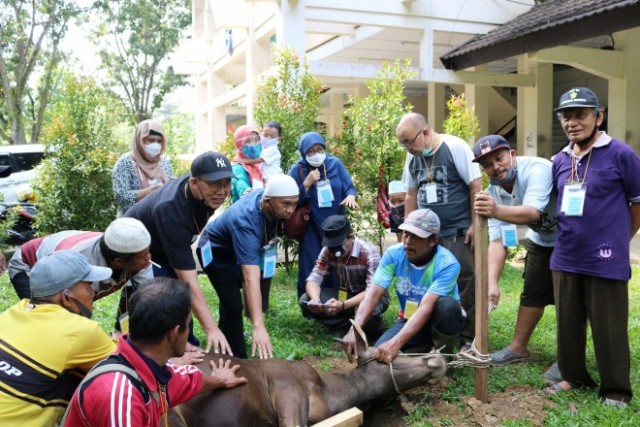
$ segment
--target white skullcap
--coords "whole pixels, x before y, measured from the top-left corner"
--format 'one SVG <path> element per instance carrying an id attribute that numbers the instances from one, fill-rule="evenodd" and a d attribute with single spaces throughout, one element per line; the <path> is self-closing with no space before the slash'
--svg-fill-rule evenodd
<path id="1" fill-rule="evenodd" d="M 406 192 L 406 184 L 403 182 L 398 180 L 394 180 L 389 182 L 389 188 L 388 193 L 389 195 L 393 194 Z"/>
<path id="2" fill-rule="evenodd" d="M 299 189 L 298 185 L 294 179 L 288 175 L 282 174 L 276 174 L 268 179 L 264 193 L 265 196 L 276 197 L 299 196 Z"/>
<path id="3" fill-rule="evenodd" d="M 142 222 L 134 218 L 122 217 L 113 221 L 107 228 L 104 234 L 105 242 L 108 248 L 115 252 L 122 254 L 132 254 L 140 252 L 149 247 L 151 242 L 150 235 Z"/>

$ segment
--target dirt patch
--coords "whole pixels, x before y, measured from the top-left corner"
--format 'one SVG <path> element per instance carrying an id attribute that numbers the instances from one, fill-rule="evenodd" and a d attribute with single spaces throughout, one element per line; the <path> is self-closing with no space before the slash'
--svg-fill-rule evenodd
<path id="1" fill-rule="evenodd" d="M 446 425 L 484 427 L 503 425 L 505 420 L 525 420 L 532 426 L 543 426 L 548 409 L 556 404 L 543 395 L 541 391 L 530 386 L 512 386 L 502 392 L 491 394 L 488 403 L 484 404 L 471 396 L 462 396 L 454 403 L 440 398 L 450 379 L 444 378 L 442 383 L 435 387 L 420 387 L 409 391 L 398 397 L 379 402 L 372 402 L 371 408 L 360 408 L 365 411 L 363 427 L 405 427 L 411 414 L 415 414 L 423 423 L 427 418 L 435 425 Z M 344 359 L 323 359 L 310 356 L 303 359 L 315 367 L 322 369 L 348 370 L 354 367 Z"/>

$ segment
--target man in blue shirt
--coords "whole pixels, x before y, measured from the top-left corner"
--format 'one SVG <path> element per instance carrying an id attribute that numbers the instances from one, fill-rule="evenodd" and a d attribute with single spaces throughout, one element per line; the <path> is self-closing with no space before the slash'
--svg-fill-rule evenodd
<path id="1" fill-rule="evenodd" d="M 440 221 L 437 215 L 429 209 L 419 209 L 411 212 L 399 228 L 403 231 L 402 244 L 397 244 L 389 248 L 384 254 L 373 278 L 373 284 L 367 289 L 364 300 L 356 314 L 355 323 L 361 327 L 368 321 L 375 306 L 380 299 L 391 286 L 395 287 L 401 310 L 397 322 L 378 339 L 373 357 L 384 363 L 391 363 L 400 350 L 418 347 L 440 347 L 445 344 L 449 352 L 458 341 L 460 333 L 465 325 L 466 316 L 460 305 L 457 282 L 460 265 L 452 253 L 438 244 L 440 227 Z M 346 353 L 351 361 L 355 352 L 355 337 L 353 326 L 343 339 Z"/>
<path id="2" fill-rule="evenodd" d="M 244 283 L 249 314 L 253 324 L 252 357 L 258 349 L 259 358 L 273 358 L 273 351 L 269 335 L 264 324 L 260 286 L 261 278 L 269 278 L 274 276 L 277 253 L 277 235 L 278 223 L 289 218 L 295 210 L 299 196 L 298 184 L 288 175 L 280 174 L 272 177 L 264 189 L 256 189 L 246 194 L 224 212 L 217 218 L 207 224 L 201 235 L 198 246 L 198 256 L 203 267 L 219 298 L 219 326 L 228 341 L 234 356 L 247 358 L 243 327 L 243 306 L 241 292 Z"/>

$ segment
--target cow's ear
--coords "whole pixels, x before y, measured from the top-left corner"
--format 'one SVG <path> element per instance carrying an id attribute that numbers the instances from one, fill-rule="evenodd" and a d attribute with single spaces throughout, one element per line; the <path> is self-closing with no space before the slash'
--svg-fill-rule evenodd
<path id="1" fill-rule="evenodd" d="M 368 345 L 366 335 L 359 325 L 357 325 L 351 318 L 350 320 L 354 329 L 356 341 L 356 353 L 358 356 L 359 360 L 362 360 L 361 356 L 365 355 L 368 351 Z"/>

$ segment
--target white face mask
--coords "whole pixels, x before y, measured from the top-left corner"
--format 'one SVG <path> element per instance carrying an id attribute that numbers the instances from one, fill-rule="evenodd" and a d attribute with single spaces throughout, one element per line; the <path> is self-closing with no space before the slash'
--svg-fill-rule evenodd
<path id="1" fill-rule="evenodd" d="M 153 143 L 145 144 L 144 146 L 145 152 L 151 156 L 151 157 L 155 157 L 161 153 L 162 147 L 160 143 L 156 142 L 151 142 Z"/>
<path id="2" fill-rule="evenodd" d="M 312 156 L 305 156 L 306 161 L 313 167 L 317 167 L 321 166 L 324 162 L 326 157 L 326 153 L 317 153 Z"/>
<path id="3" fill-rule="evenodd" d="M 262 137 L 261 138 L 261 142 L 264 148 L 269 147 L 270 147 L 278 143 L 278 138 Z"/>

